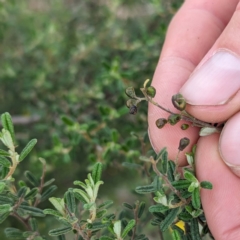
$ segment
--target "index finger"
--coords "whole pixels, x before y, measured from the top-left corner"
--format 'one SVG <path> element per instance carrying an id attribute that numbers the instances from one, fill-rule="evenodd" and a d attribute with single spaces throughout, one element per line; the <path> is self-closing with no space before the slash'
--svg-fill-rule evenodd
<path id="1" fill-rule="evenodd" d="M 154 100 L 165 107 L 170 109 L 175 112 L 177 112 L 172 105 L 171 100 L 172 95 L 178 93 L 181 86 L 185 83 L 192 72 L 217 39 L 229 21 L 235 9 L 238 2 L 237 0 L 227 1 L 229 0 L 214 0 L 210 1 L 194 0 L 187 0 L 183 5 L 170 24 L 163 49 L 154 75 L 152 85 L 158 90 Z M 198 138 L 198 129 L 192 127 L 185 131 L 180 129 L 180 123 L 174 126 L 166 125 L 161 131 L 156 127 L 155 122 L 158 118 L 163 117 L 167 118 L 169 114 L 150 104 L 148 117 L 149 127 L 149 134 L 152 145 L 156 152 L 167 145 L 170 159 L 174 159 L 177 156 L 179 140 L 184 137 L 189 137 L 193 145 Z M 178 157 L 183 165 L 183 153 Z M 186 151 L 190 151 L 191 145 L 186 148 Z"/>

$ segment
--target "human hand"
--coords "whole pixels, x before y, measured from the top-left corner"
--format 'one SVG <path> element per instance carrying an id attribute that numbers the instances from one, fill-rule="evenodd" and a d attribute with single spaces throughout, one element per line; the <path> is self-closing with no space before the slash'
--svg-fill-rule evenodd
<path id="1" fill-rule="evenodd" d="M 240 181 L 240 128 L 240 52 L 240 5 L 238 0 L 186 0 L 184 4 L 172 21 L 169 27 L 164 46 L 162 50 L 159 62 L 155 72 L 152 84 L 157 90 L 157 94 L 154 99 L 158 103 L 176 112 L 171 102 L 172 95 L 180 92 L 189 104 L 186 109 L 193 116 L 201 120 L 214 123 L 227 121 L 221 134 L 214 134 L 210 136 L 198 138 L 199 128 L 192 127 L 185 131 L 180 129 L 180 123 L 174 126 L 165 125 L 163 129 L 158 129 L 154 122 L 161 117 L 167 117 L 169 114 L 150 104 L 148 117 L 149 125 L 149 134 L 153 147 L 157 153 L 165 145 L 168 149 L 170 159 L 175 159 L 178 149 L 179 140 L 184 137 L 188 137 L 192 143 L 185 149 L 190 152 L 191 146 L 197 142 L 196 165 L 197 176 L 200 181 L 206 180 L 212 183 L 214 188 L 210 191 L 201 190 L 201 197 L 208 224 L 215 239 L 231 240 L 240 239 L 240 228 L 239 224 L 240 212 L 240 193 L 239 189 Z M 186 165 L 183 152 L 179 159 L 181 166 Z"/>

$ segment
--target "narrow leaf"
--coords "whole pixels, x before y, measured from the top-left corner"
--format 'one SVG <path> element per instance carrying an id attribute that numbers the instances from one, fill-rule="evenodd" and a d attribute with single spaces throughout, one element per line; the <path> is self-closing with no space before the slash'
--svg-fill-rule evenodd
<path id="1" fill-rule="evenodd" d="M 192 174 L 189 170 L 185 169 L 184 170 L 184 176 L 186 179 L 187 180 L 191 182 L 197 182 L 197 180 L 193 173 Z"/>
<path id="2" fill-rule="evenodd" d="M 113 240 L 115 239 L 107 236 L 103 236 L 99 238 L 101 239 L 99 240 Z"/>
<path id="3" fill-rule="evenodd" d="M 207 181 L 202 181 L 201 183 L 200 181 L 200 186 L 205 189 L 212 189 L 213 187 L 212 183 Z"/>
<path id="4" fill-rule="evenodd" d="M 32 188 L 25 196 L 25 200 L 26 200 L 35 199 L 33 198 L 37 195 L 38 191 L 38 188 Z"/>
<path id="5" fill-rule="evenodd" d="M 68 190 L 64 195 L 64 196 L 66 203 L 66 204 L 68 208 L 71 213 L 75 213 L 76 209 L 76 203 L 74 194 L 72 190 Z"/>
<path id="6" fill-rule="evenodd" d="M 133 209 L 134 209 L 132 205 L 126 202 L 125 201 L 122 205 L 127 208 L 132 210 Z"/>
<path id="7" fill-rule="evenodd" d="M 52 236 L 57 236 L 68 233 L 68 232 L 72 231 L 72 227 L 71 226 L 67 226 L 65 227 L 54 229 L 49 231 L 49 235 Z"/>
<path id="8" fill-rule="evenodd" d="M 139 219 L 142 215 L 144 211 L 146 203 L 145 205 L 145 202 L 141 202 L 139 205 L 138 212 L 138 217 Z"/>
<path id="9" fill-rule="evenodd" d="M 5 234 L 7 238 L 14 239 L 23 240 L 21 239 L 25 239 L 27 238 L 23 237 L 23 232 L 20 230 L 16 228 L 6 228 L 4 231 Z"/>
<path id="10" fill-rule="evenodd" d="M 136 187 L 135 191 L 140 194 L 144 194 L 154 192 L 156 191 L 154 186 L 152 185 L 148 185 L 144 186 L 140 186 Z"/>
<path id="11" fill-rule="evenodd" d="M 41 202 L 46 200 L 47 199 L 51 196 L 52 196 L 53 192 L 55 192 L 57 188 L 57 186 L 55 185 L 53 185 L 51 186 L 42 193 L 41 198 Z"/>
<path id="12" fill-rule="evenodd" d="M 10 212 L 6 212 L 2 214 L 0 214 L 0 224 L 4 222 L 10 214 Z"/>
<path id="13" fill-rule="evenodd" d="M 167 172 L 168 178 L 172 183 L 175 179 L 175 176 L 174 176 L 176 165 L 173 161 L 169 160 L 168 163 L 168 171 Z"/>
<path id="14" fill-rule="evenodd" d="M 56 180 L 53 178 L 45 182 L 43 186 L 45 187 L 50 185 Z"/>
<path id="15" fill-rule="evenodd" d="M 56 217 L 62 217 L 62 214 L 55 210 L 51 209 L 45 209 L 43 210 L 44 214 L 48 215 L 52 215 Z"/>
<path id="16" fill-rule="evenodd" d="M 5 166 L 3 167 L 8 167 L 8 169 L 11 165 L 11 162 L 6 158 L 4 156 L 0 156 L 0 165 Z"/>
<path id="17" fill-rule="evenodd" d="M 219 132 L 219 130 L 217 128 L 213 127 L 202 127 L 199 133 L 199 136 L 207 136 L 212 134 L 215 133 Z"/>
<path id="18" fill-rule="evenodd" d="M 163 147 L 157 155 L 157 160 L 159 160 L 164 153 L 167 152 L 167 148 L 165 146 L 164 149 Z"/>
<path id="19" fill-rule="evenodd" d="M 103 208 L 107 208 L 114 203 L 112 202 L 114 201 L 108 200 L 104 202 L 98 206 L 98 209 Z"/>
<path id="20" fill-rule="evenodd" d="M 163 174 L 166 174 L 168 170 L 168 152 L 166 151 L 164 151 L 162 155 L 161 164 L 161 169 Z"/>
<path id="21" fill-rule="evenodd" d="M 10 156 L 10 153 L 4 150 L 0 149 L 0 155 L 3 156 Z"/>
<path id="22" fill-rule="evenodd" d="M 52 197 L 50 198 L 49 199 L 49 200 L 55 208 L 55 209 L 61 213 L 63 216 L 64 214 L 64 200 L 60 198 Z"/>
<path id="23" fill-rule="evenodd" d="M 30 226 L 32 231 L 37 231 L 38 230 L 38 226 L 37 222 L 35 218 L 30 218 L 29 221 Z"/>
<path id="24" fill-rule="evenodd" d="M 169 207 L 166 206 L 161 204 L 156 204 L 158 205 L 154 205 L 149 207 L 149 211 L 153 213 L 154 212 L 161 212 L 162 213 L 167 211 L 168 209 L 169 211 Z"/>
<path id="25" fill-rule="evenodd" d="M 96 218 L 102 218 L 107 212 L 107 210 L 105 209 L 98 211 L 96 215 Z"/>
<path id="26" fill-rule="evenodd" d="M 129 232 L 129 230 L 130 232 L 135 225 L 136 223 L 137 222 L 133 219 L 129 221 L 127 225 L 124 229 L 121 236 L 123 238 L 125 238 Z"/>
<path id="27" fill-rule="evenodd" d="M 0 205 L 0 214 L 5 214 L 3 213 L 10 212 L 12 208 L 13 207 L 9 204 L 2 204 L 4 205 Z"/>
<path id="28" fill-rule="evenodd" d="M 26 171 L 24 174 L 30 184 L 34 187 L 38 187 L 39 183 L 39 182 L 36 178 L 30 171 Z"/>
<path id="29" fill-rule="evenodd" d="M 142 165 L 134 163 L 127 162 L 123 162 L 122 165 L 123 166 L 130 169 L 137 169 L 142 168 Z"/>
<path id="30" fill-rule="evenodd" d="M 195 218 L 194 217 L 191 221 L 190 229 L 191 233 L 191 236 L 193 240 L 200 240 L 202 239 L 199 232 L 198 220 Z"/>
<path id="31" fill-rule="evenodd" d="M 73 126 L 74 125 L 74 121 L 68 117 L 66 116 L 62 116 L 61 119 L 63 122 L 64 123 L 69 126 Z"/>
<path id="32" fill-rule="evenodd" d="M 172 239 L 175 240 L 181 240 L 181 237 L 177 230 L 173 230 L 172 233 Z"/>
<path id="33" fill-rule="evenodd" d="M 25 196 L 28 189 L 26 186 L 21 187 L 18 191 L 17 196 L 20 198 L 24 198 L 24 196 Z"/>
<path id="34" fill-rule="evenodd" d="M 172 184 L 173 187 L 179 190 L 180 189 L 186 189 L 190 186 L 191 182 L 187 180 L 180 180 L 176 181 L 173 181 Z"/>
<path id="35" fill-rule="evenodd" d="M 10 132 L 12 139 L 13 142 L 15 142 L 15 138 L 14 127 L 12 121 L 11 115 L 7 112 L 1 115 L 1 121 L 4 128 Z"/>
<path id="36" fill-rule="evenodd" d="M 162 222 L 161 221 L 160 227 L 161 231 L 163 231 L 167 230 L 170 226 L 175 220 L 179 212 L 179 208 L 173 208 L 175 209 L 171 209 L 168 214 Z"/>
<path id="37" fill-rule="evenodd" d="M 195 188 L 193 192 L 192 193 L 192 204 L 195 209 L 199 209 L 201 205 L 200 194 L 200 188 Z"/>
<path id="38" fill-rule="evenodd" d="M 113 228 L 114 233 L 116 234 L 117 238 L 120 238 L 121 236 L 121 221 L 119 220 L 115 222 Z"/>
<path id="39" fill-rule="evenodd" d="M 98 162 L 94 165 L 94 167 L 92 171 L 92 177 L 94 181 L 94 183 L 96 183 L 101 180 L 102 171 L 103 165 L 102 167 L 102 163 Z"/>
<path id="40" fill-rule="evenodd" d="M 6 184 L 5 182 L 0 182 L 0 193 L 2 193 L 4 191 Z"/>
<path id="41" fill-rule="evenodd" d="M 21 162 L 30 152 L 33 148 L 37 142 L 37 139 L 32 139 L 32 141 L 31 139 L 25 147 L 20 154 L 19 158 L 19 162 Z"/>
<path id="42" fill-rule="evenodd" d="M 45 215 L 41 209 L 35 207 L 24 205 L 20 205 L 19 208 L 20 209 L 24 210 L 26 213 L 32 216 L 41 217 L 45 217 Z"/>

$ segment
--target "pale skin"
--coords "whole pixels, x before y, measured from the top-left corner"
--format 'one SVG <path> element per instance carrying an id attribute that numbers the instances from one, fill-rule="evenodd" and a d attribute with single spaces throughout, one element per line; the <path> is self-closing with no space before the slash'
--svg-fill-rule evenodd
<path id="1" fill-rule="evenodd" d="M 240 94 L 239 90 L 240 82 L 240 76 L 237 71 L 240 67 L 240 4 L 238 0 L 186 0 L 181 8 L 173 19 L 169 27 L 166 38 L 154 76 L 152 84 L 157 90 L 157 94 L 154 100 L 166 107 L 176 112 L 171 102 L 171 95 L 181 92 L 188 102 L 187 111 L 195 117 L 201 120 L 213 123 L 227 121 L 221 134 L 214 134 L 210 136 L 198 138 L 199 129 L 192 127 L 185 131 L 180 129 L 180 123 L 176 126 L 166 126 L 162 129 L 157 129 L 154 122 L 161 117 L 167 117 L 169 114 L 150 104 L 148 117 L 149 125 L 149 133 L 153 148 L 158 152 L 163 146 L 168 148 L 170 158 L 174 159 L 177 155 L 179 139 L 187 136 L 193 144 L 197 143 L 196 168 L 198 179 L 210 181 L 213 185 L 213 190 L 201 190 L 201 199 L 210 229 L 216 240 L 233 240 L 240 239 L 240 156 L 239 152 L 240 146 Z M 220 60 L 219 69 L 223 69 L 226 63 L 232 62 L 224 73 L 215 72 L 220 81 L 214 86 L 215 75 L 203 84 L 198 85 L 195 80 L 194 84 L 188 84 L 191 74 L 202 67 L 213 55 Z M 214 62 L 205 73 L 210 77 L 216 64 Z M 183 153 L 179 159 L 181 166 L 187 165 Z M 226 62 L 221 62 L 222 56 L 227 57 Z M 231 67 L 236 64 L 236 70 Z M 190 151 L 190 145 L 186 151 Z"/>

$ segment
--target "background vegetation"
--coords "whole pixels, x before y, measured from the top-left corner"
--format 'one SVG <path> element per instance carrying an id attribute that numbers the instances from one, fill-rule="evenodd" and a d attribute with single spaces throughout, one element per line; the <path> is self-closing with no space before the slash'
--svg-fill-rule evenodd
<path id="1" fill-rule="evenodd" d="M 130 116 L 125 105 L 126 97 L 124 91 L 129 86 L 140 87 L 145 79 L 152 77 L 159 55 L 169 21 L 181 4 L 180 0 L 163 1 L 157 0 L 116 0 L 112 1 L 106 0 L 26 0 L 22 1 L 12 0 L 0 0 L 0 58 L 1 62 L 0 75 L 0 113 L 7 111 L 12 115 L 16 129 L 18 145 L 22 147 L 32 138 L 37 138 L 38 142 L 32 154 L 18 168 L 15 178 L 20 179 L 27 168 L 40 177 L 41 164 L 37 157 L 45 158 L 47 162 L 47 178 L 56 178 L 56 185 L 60 187 L 55 195 L 62 194 L 76 179 L 83 180 L 96 161 L 102 162 L 105 168 L 103 178 L 105 184 L 101 188 L 100 195 L 120 203 L 129 200 L 133 202 L 139 197 L 130 194 L 141 177 L 141 171 L 131 170 L 124 167 L 124 162 L 137 162 L 142 150 L 147 151 L 151 149 L 147 140 L 143 150 L 140 140 L 130 133 L 135 133 L 141 137 L 146 136 L 147 124 L 147 108 L 142 107 L 136 116 Z M 0 226 L 0 239 L 4 239 L 3 230 L 6 226 L 16 227 L 21 226 L 13 219 L 8 220 Z M 115 213 L 121 209 L 114 209 Z"/>

